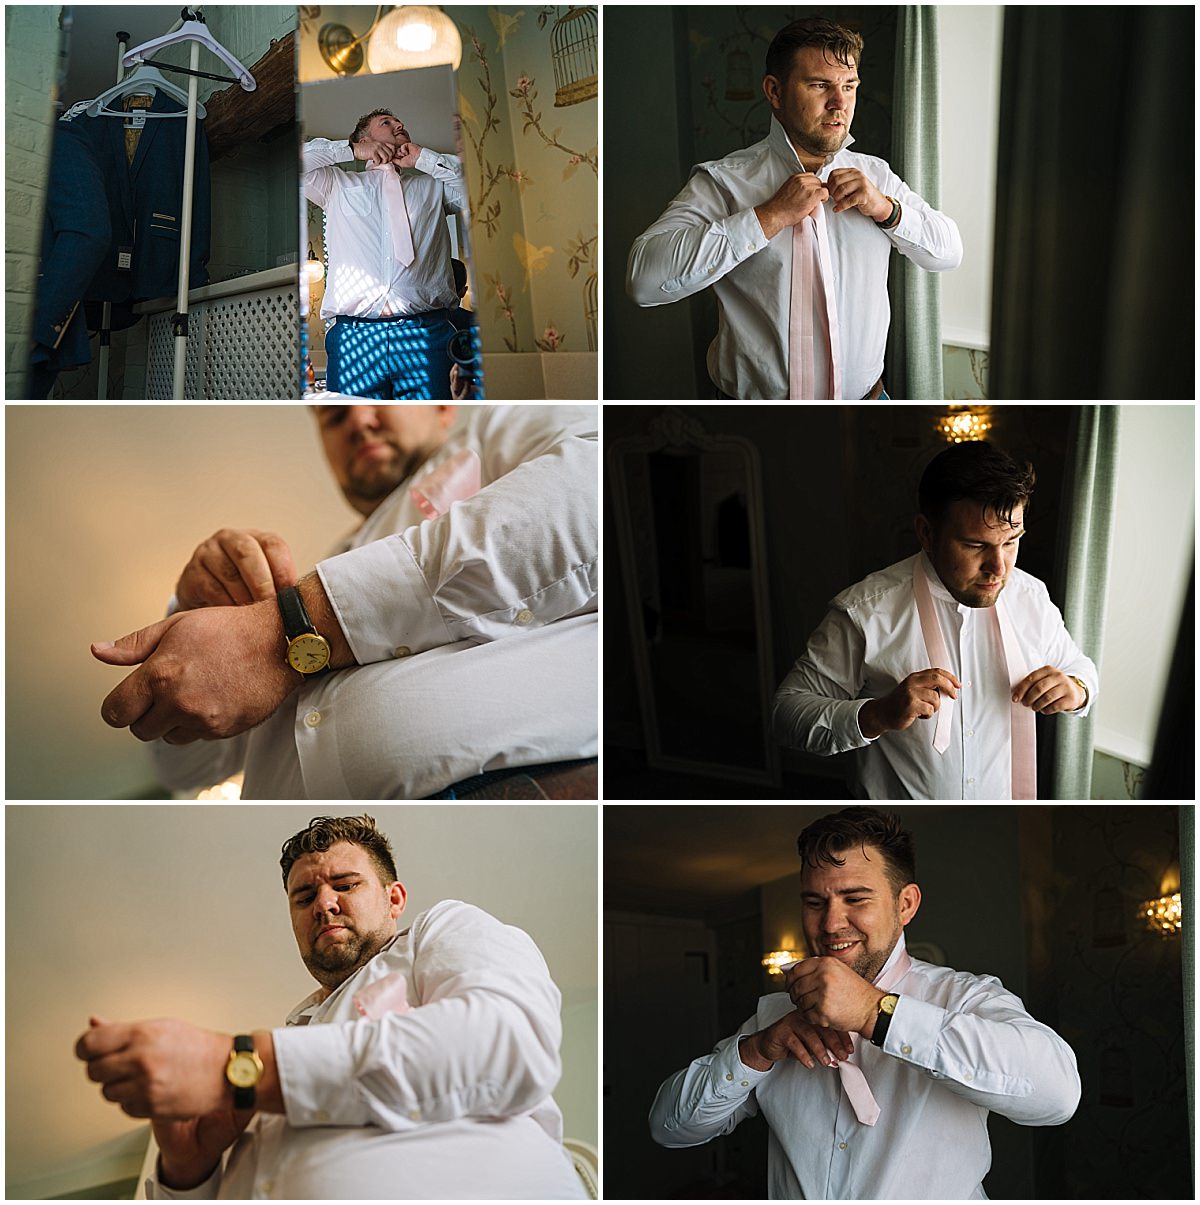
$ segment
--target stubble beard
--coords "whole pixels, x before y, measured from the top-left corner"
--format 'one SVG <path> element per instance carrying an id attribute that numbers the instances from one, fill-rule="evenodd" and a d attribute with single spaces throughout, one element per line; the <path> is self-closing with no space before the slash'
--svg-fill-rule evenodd
<path id="1" fill-rule="evenodd" d="M 392 455 L 385 461 L 369 463 L 361 469 L 351 468 L 348 473 L 344 492 L 352 504 L 356 501 L 372 504 L 377 504 L 392 493 L 402 482 L 414 474 L 430 456 L 423 451 L 406 458 L 394 445 L 389 444 Z"/>
<path id="2" fill-rule="evenodd" d="M 999 589 L 979 594 L 979 587 L 972 587 L 962 592 L 954 592 L 954 597 L 964 605 L 976 609 L 987 609 L 995 606 L 1008 583 L 1007 576 L 1000 584 Z"/>
<path id="3" fill-rule="evenodd" d="M 839 134 L 826 133 L 819 122 L 809 129 L 799 131 L 796 140 L 799 149 L 810 155 L 832 156 L 841 150 L 849 136 L 849 123 L 843 117 L 843 128 Z"/>
<path id="4" fill-rule="evenodd" d="M 313 977 L 327 989 L 332 990 L 336 988 L 370 960 L 394 933 L 394 929 L 385 928 L 376 932 L 364 934 L 351 930 L 352 938 L 340 943 L 329 942 L 323 949 L 314 944 L 301 958 Z"/>

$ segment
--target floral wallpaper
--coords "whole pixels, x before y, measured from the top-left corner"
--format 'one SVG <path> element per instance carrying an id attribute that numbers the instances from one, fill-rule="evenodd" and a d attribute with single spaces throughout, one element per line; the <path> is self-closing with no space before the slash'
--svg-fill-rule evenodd
<path id="1" fill-rule="evenodd" d="M 448 10 L 463 35 L 463 54 L 459 74 L 462 139 L 472 216 L 471 249 L 475 276 L 473 298 L 485 352 L 595 351 L 595 331 L 599 161 L 595 75 L 598 58 L 598 23 L 596 7 L 504 8 L 456 5 Z"/>

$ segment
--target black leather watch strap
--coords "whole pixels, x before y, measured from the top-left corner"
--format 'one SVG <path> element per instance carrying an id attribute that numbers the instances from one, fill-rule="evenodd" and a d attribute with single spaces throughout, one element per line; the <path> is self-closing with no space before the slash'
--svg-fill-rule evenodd
<path id="1" fill-rule="evenodd" d="M 277 599 L 286 636 L 289 641 L 302 634 L 315 631 L 298 588 L 293 586 L 278 591 Z"/>
<path id="2" fill-rule="evenodd" d="M 881 1011 L 877 1015 L 870 1042 L 874 1045 L 882 1049 L 892 1018 L 892 1014 Z"/>
<path id="3" fill-rule="evenodd" d="M 235 1109 L 251 1109 L 255 1107 L 256 1097 L 255 1087 L 235 1087 L 233 1091 L 233 1101 Z M 234 1052 L 256 1052 L 252 1037 L 248 1035 L 237 1035 L 234 1039 L 233 1048 Z"/>

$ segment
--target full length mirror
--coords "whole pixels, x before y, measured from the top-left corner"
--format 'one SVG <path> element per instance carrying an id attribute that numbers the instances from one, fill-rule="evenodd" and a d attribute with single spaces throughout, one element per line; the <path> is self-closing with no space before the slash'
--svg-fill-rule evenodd
<path id="1" fill-rule="evenodd" d="M 483 384 L 471 290 L 468 202 L 456 127 L 457 96 L 453 68 L 443 65 L 305 83 L 301 92 L 303 139 L 302 189 L 305 207 L 305 278 L 307 297 L 305 376 L 311 393 L 361 398 L 419 400 L 483 397 Z"/>

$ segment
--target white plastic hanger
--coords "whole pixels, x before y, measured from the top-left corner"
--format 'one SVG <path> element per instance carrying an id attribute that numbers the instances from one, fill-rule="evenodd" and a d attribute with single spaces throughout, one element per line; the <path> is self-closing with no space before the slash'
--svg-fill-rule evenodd
<path id="1" fill-rule="evenodd" d="M 108 115 L 126 117 L 130 116 L 125 110 L 107 108 L 109 102 L 128 95 L 143 95 L 161 91 L 184 106 L 183 110 L 168 112 L 152 112 L 148 110 L 137 110 L 148 118 L 178 118 L 187 116 L 188 93 L 171 82 L 153 66 L 141 64 L 137 69 L 88 104 L 86 110 L 88 116 Z M 197 116 L 202 119 L 207 115 L 204 106 L 198 103 Z"/>
<path id="2" fill-rule="evenodd" d="M 256 82 L 253 76 L 237 58 L 214 38 L 205 23 L 193 19 L 183 21 L 179 28 L 159 37 L 146 42 L 126 52 L 122 61 L 127 66 L 135 62 L 140 62 L 158 50 L 186 41 L 198 41 L 228 67 L 244 90 L 251 91 L 256 90 Z"/>

